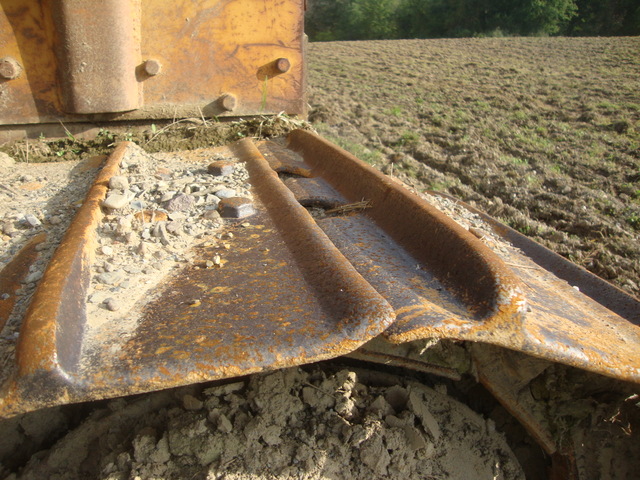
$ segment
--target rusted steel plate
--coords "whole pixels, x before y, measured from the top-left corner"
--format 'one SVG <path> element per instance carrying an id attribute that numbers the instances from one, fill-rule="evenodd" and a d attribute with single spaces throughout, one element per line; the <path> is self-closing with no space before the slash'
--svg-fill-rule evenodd
<path id="1" fill-rule="evenodd" d="M 44 275 L 25 318 L 18 346 L 16 372 L 3 387 L 0 414 L 6 415 L 50 405 L 136 393 L 310 362 L 355 352 L 357 357 L 385 361 L 455 377 L 456 371 L 403 355 L 403 348 L 379 348 L 382 344 L 407 342 L 427 338 L 446 338 L 491 344 L 627 380 L 639 382 L 640 346 L 638 327 L 595 302 L 534 263 L 516 248 L 501 259 L 470 233 L 395 182 L 315 135 L 297 130 L 290 137 L 290 151 L 274 143 L 255 144 L 246 139 L 231 147 L 238 161 L 246 162 L 257 213 L 238 224 L 228 223 L 234 239 L 224 268 L 195 268 L 216 256 L 215 247 L 204 244 L 195 249 L 195 261 L 172 273 L 160 287 L 149 290 L 138 304 L 96 328 L 87 317 L 85 300 L 94 234 L 108 178 L 116 173 L 126 145 L 119 146 L 109 160 Z M 327 210 L 312 216 L 301 202 Z M 380 334 L 382 343 L 370 342 Z"/>
<path id="2" fill-rule="evenodd" d="M 213 257 L 212 247 L 198 247 L 195 262 L 170 277 L 162 287 L 148 294 L 143 302 L 102 328 L 87 328 L 85 299 L 95 223 L 100 216 L 99 202 L 104 196 L 107 176 L 116 172 L 124 145 L 114 152 L 47 270 L 24 321 L 18 348 L 18 371 L 4 389 L 0 412 L 7 415 L 50 405 L 136 393 L 322 360 L 351 352 L 386 329 L 394 319 L 393 309 L 355 270 L 283 184 L 249 139 L 234 146 L 238 160 L 246 162 L 256 201 L 257 214 L 242 221 L 244 225 L 230 224 L 228 228 L 234 232 L 233 248 L 224 254 L 229 264 L 220 269 L 201 269 L 196 266 Z M 129 335 L 123 335 L 117 324 L 129 320 L 133 314 L 137 323 Z"/>
<path id="3" fill-rule="evenodd" d="M 0 125 L 18 125 L 34 123 L 83 122 L 147 119 L 169 119 L 208 116 L 237 116 L 276 113 L 303 114 L 307 111 L 304 99 L 305 72 L 303 66 L 303 24 L 304 2 L 297 0 L 268 0 L 262 3 L 251 0 L 206 0 L 195 2 L 120 0 L 65 0 L 58 2 L 25 2 L 21 0 L 4 0 L 0 12 L 0 59 L 9 58 L 19 65 L 20 74 L 14 79 L 0 79 Z"/>
<path id="4" fill-rule="evenodd" d="M 623 318 L 580 292 L 515 249 L 505 262 L 455 222 L 383 175 L 339 148 L 308 132 L 296 131 L 290 137 L 290 147 L 302 154 L 304 161 L 312 167 L 312 174 L 324 178 L 350 201 L 369 199 L 373 205 L 361 215 L 370 217 L 383 232 L 364 225 L 362 220 L 348 218 L 319 222 L 363 276 L 388 299 L 396 311 L 397 321 L 384 333 L 392 342 L 401 343 L 422 338 L 448 338 L 488 343 L 630 381 L 640 382 L 640 329 L 628 318 Z M 386 257 L 380 253 L 393 250 L 407 253 L 406 261 L 397 253 Z M 639 310 L 631 308 L 630 319 L 636 318 Z"/>

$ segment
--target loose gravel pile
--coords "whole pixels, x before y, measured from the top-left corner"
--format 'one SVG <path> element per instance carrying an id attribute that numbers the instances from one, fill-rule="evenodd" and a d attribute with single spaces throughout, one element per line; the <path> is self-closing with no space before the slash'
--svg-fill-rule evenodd
<path id="1" fill-rule="evenodd" d="M 192 152 L 188 160 L 176 154 L 147 154 L 140 147 L 132 146 L 128 150 L 121 166 L 121 174 L 111 178 L 108 195 L 102 205 L 107 213 L 98 230 L 98 243 L 94 265 L 94 273 L 88 295 L 87 315 L 92 319 L 90 327 L 94 328 L 109 320 L 108 312 L 127 311 L 147 290 L 160 282 L 170 271 L 191 260 L 191 247 L 195 244 L 213 240 L 225 244 L 223 236 L 219 231 L 227 216 L 234 221 L 253 213 L 252 200 L 247 171 L 242 163 L 233 163 L 231 154 L 224 149 L 213 155 L 209 152 Z M 217 254 L 204 268 L 222 268 L 225 262 L 223 256 Z M 239 203 L 243 205 L 242 209 L 233 208 Z"/>

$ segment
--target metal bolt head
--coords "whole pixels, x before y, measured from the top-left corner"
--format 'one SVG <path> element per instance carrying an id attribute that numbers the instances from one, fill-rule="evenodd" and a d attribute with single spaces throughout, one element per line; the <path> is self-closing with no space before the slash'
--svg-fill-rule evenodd
<path id="1" fill-rule="evenodd" d="M 0 78 L 9 80 L 18 78 L 22 72 L 22 68 L 18 62 L 14 58 L 10 57 L 5 57 L 0 59 Z"/>
<path id="2" fill-rule="evenodd" d="M 161 64 L 158 60 L 153 59 L 149 59 L 144 62 L 144 69 L 146 73 L 150 76 L 154 76 L 159 74 L 160 73 L 162 69 L 162 65 Z"/>
<path id="3" fill-rule="evenodd" d="M 280 58 L 275 61 L 276 70 L 280 73 L 285 73 L 289 70 L 291 66 L 290 61 L 286 58 Z"/>
<path id="4" fill-rule="evenodd" d="M 237 100 L 234 94 L 223 94 L 219 99 L 219 103 L 222 109 L 226 111 L 234 111 L 237 105 Z"/>

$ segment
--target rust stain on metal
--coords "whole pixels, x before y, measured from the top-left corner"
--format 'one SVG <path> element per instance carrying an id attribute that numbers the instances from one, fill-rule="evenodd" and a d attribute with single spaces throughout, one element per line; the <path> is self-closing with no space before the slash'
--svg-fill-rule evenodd
<path id="1" fill-rule="evenodd" d="M 233 147 L 240 161 L 246 161 L 257 202 L 258 213 L 249 219 L 252 227 L 235 227 L 232 248 L 224 255 L 232 268 L 196 269 L 198 262 L 214 256 L 214 247 L 201 247 L 197 252 L 198 260 L 172 277 L 171 281 L 149 296 L 151 300 L 142 310 L 138 327 L 132 337 L 119 346 L 119 354 L 115 355 L 96 339 L 86 338 L 83 330 L 85 273 L 89 265 L 90 240 L 104 192 L 94 196 L 95 189 L 106 186 L 114 170 L 105 172 L 96 182 L 63 245 L 52 261 L 27 315 L 19 349 L 19 377 L 16 398 L 22 400 L 9 406 L 7 397 L 0 408 L 6 415 L 13 408 L 26 408 L 140 392 L 323 360 L 348 353 L 382 332 L 395 318 L 392 308 L 357 272 L 315 223 L 304 207 L 300 206 L 249 139 Z M 47 393 L 37 398 L 30 398 L 32 382 L 46 377 Z"/>
<path id="2" fill-rule="evenodd" d="M 481 315 L 489 314 L 497 306 L 499 301 L 511 301 L 506 297 L 499 297 L 500 290 L 515 293 L 520 287 L 520 283 L 503 263 L 484 245 L 460 226 L 430 205 L 388 179 L 385 175 L 323 139 L 307 131 L 298 130 L 291 133 L 288 138 L 290 148 L 302 154 L 306 163 L 311 164 L 313 176 L 320 176 L 327 181 L 351 202 L 361 201 L 364 197 L 374 205 L 365 213 L 414 257 L 440 278 L 442 282 L 458 289 L 457 293 L 464 301 L 475 306 Z M 500 278 L 501 286 L 495 283 Z"/>

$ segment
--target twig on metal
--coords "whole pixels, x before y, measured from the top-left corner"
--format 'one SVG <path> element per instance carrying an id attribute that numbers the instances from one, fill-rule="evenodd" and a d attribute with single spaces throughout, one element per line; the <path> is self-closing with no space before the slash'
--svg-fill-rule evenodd
<path id="1" fill-rule="evenodd" d="M 355 211 L 360 211 L 369 208 L 373 206 L 372 202 L 368 200 L 361 200 L 363 201 L 342 205 L 325 211 L 325 214 L 329 214 L 336 213 L 341 214 L 350 212 Z"/>

